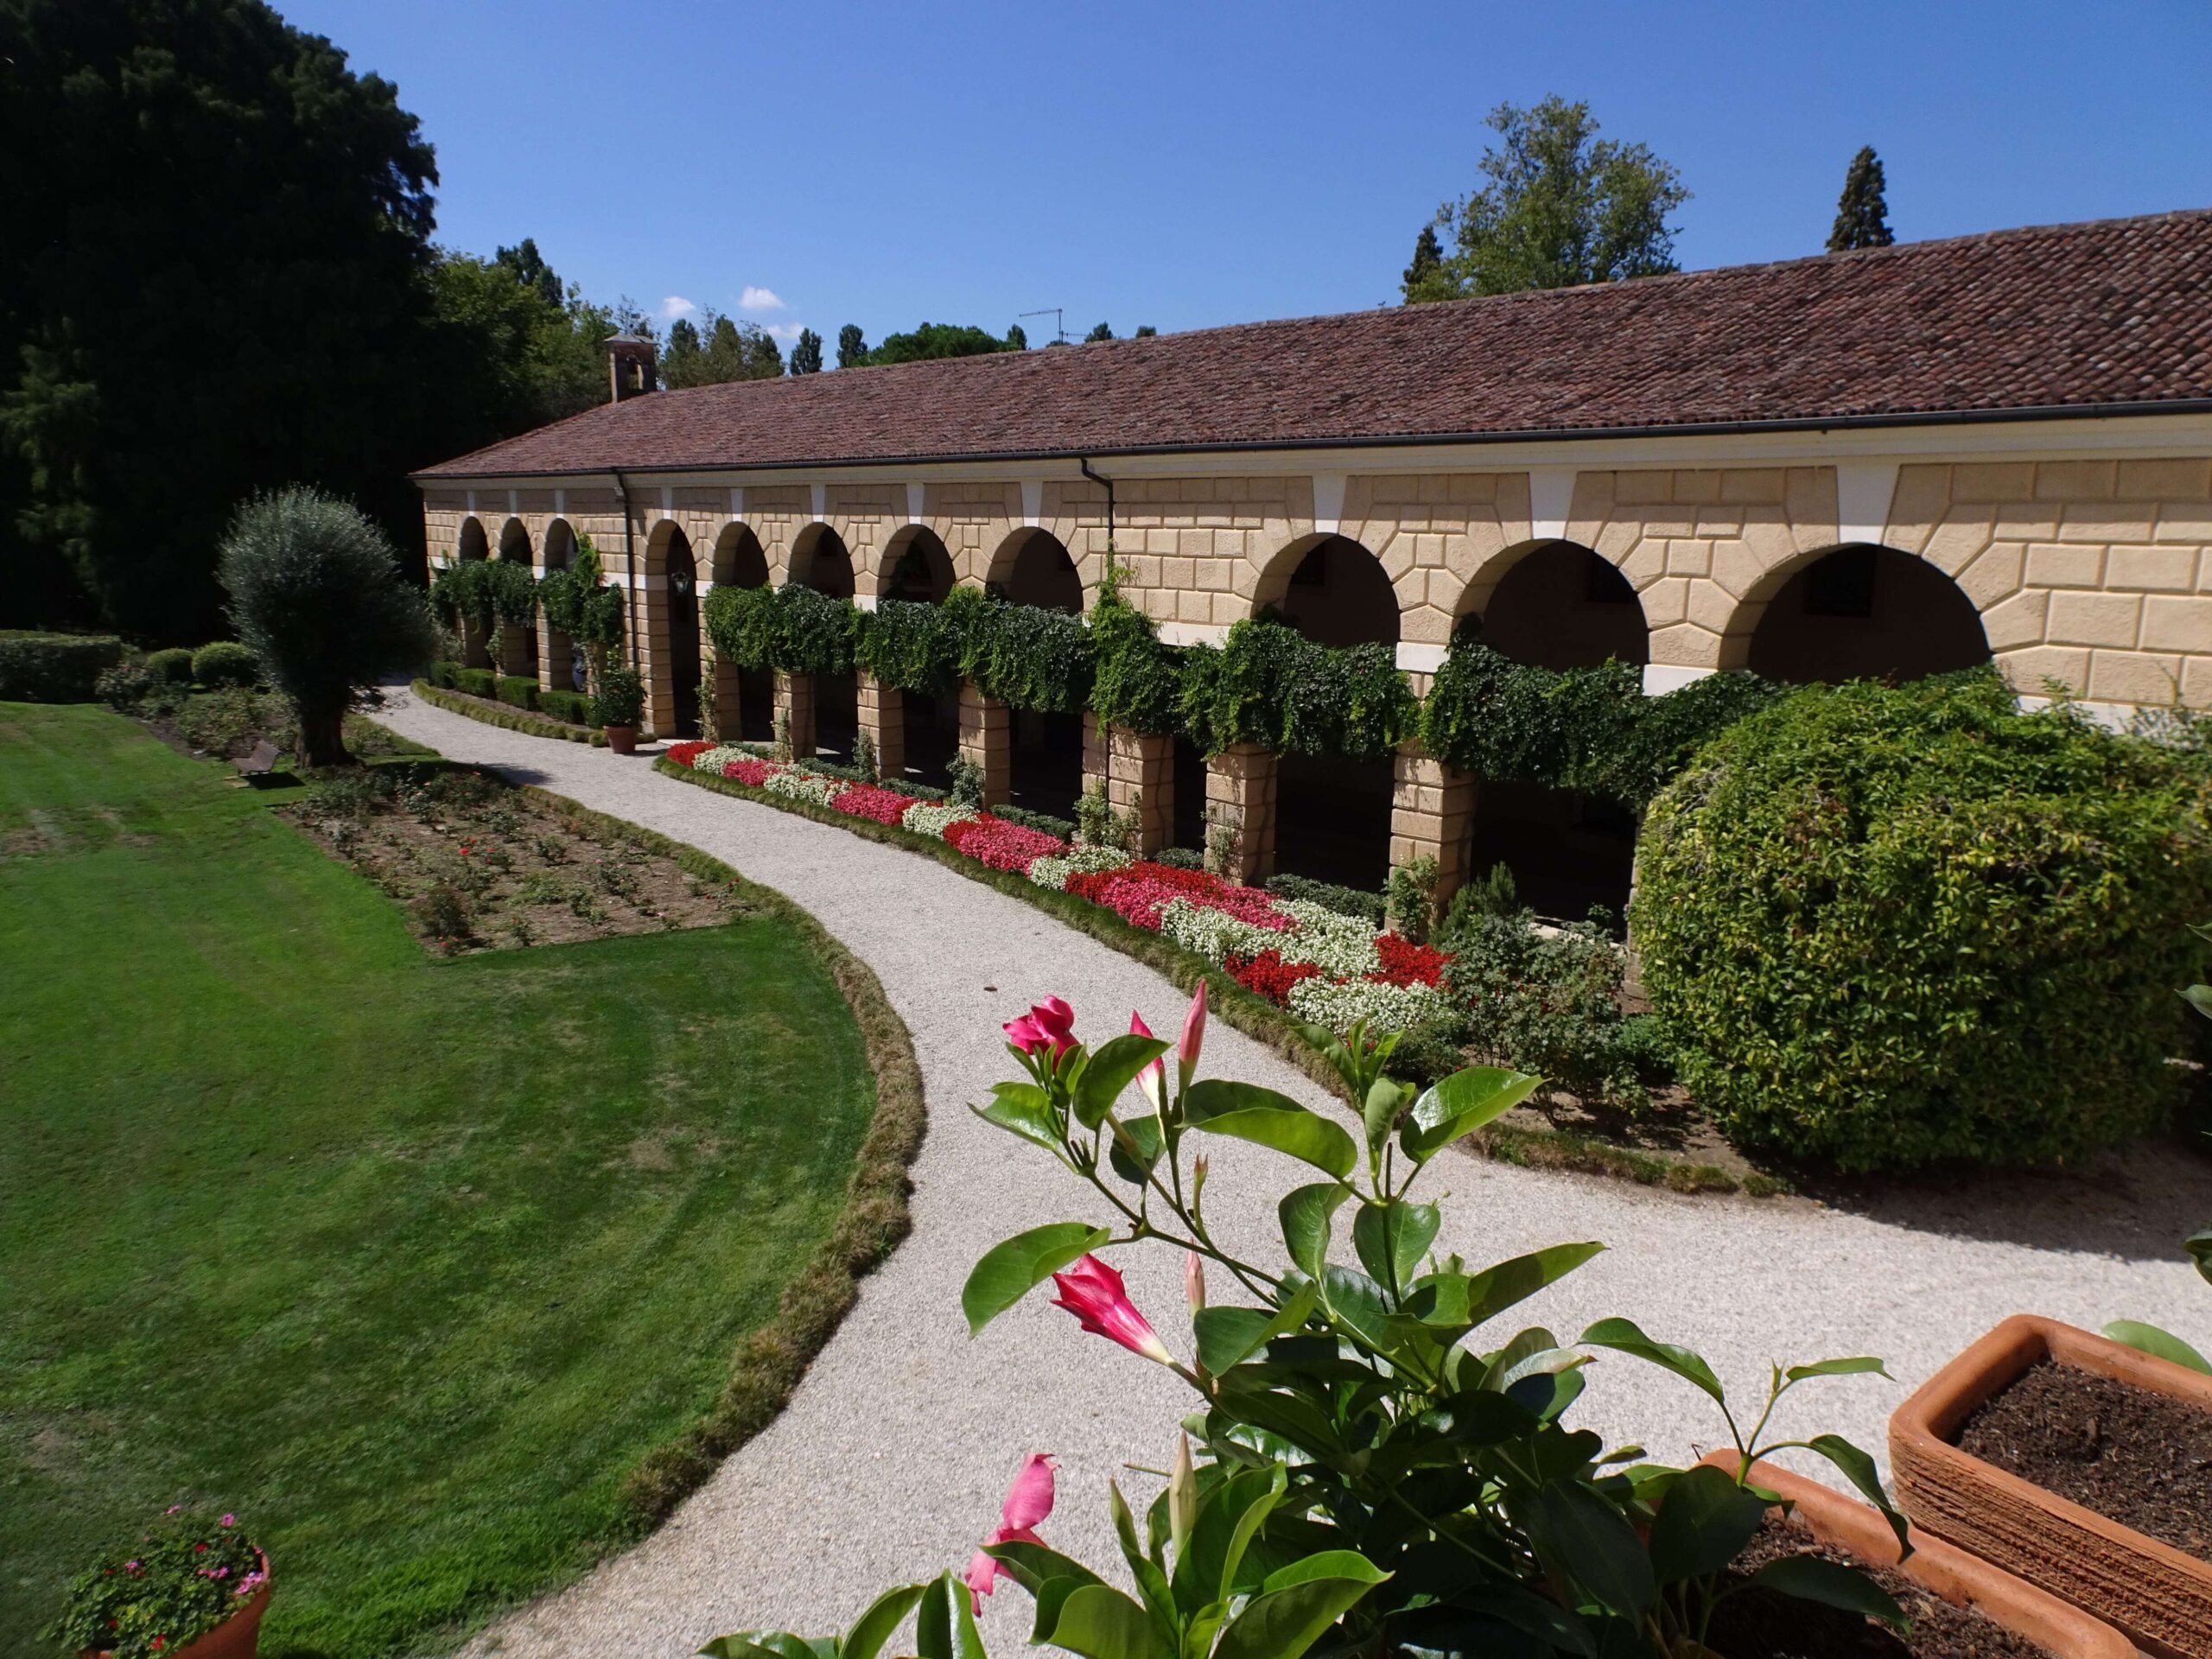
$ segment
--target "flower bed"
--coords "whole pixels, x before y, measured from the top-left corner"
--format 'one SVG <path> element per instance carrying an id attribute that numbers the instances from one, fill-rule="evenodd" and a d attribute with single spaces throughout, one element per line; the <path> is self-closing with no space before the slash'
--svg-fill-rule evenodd
<path id="1" fill-rule="evenodd" d="M 695 770 L 943 841 L 967 858 L 1101 905 L 1136 927 L 1162 934 L 1217 964 L 1255 993 L 1304 1020 L 1341 1032 L 1362 1017 L 1379 1029 L 1404 1030 L 1445 1015 L 1452 1007 L 1441 984 L 1446 953 L 1374 931 L 1370 923 L 1307 900 L 1287 899 L 1212 874 L 1132 858 L 1118 849 L 1080 845 L 967 806 L 921 800 L 882 785 L 854 783 L 806 766 L 769 762 L 742 748 L 694 742 L 670 746 L 669 759 Z"/>

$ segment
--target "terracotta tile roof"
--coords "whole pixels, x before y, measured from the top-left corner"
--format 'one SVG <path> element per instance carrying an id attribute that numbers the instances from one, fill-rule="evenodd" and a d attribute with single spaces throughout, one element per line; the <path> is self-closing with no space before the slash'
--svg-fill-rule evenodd
<path id="1" fill-rule="evenodd" d="M 1592 287 L 1210 329 L 1151 338 L 662 392 L 597 409 L 426 470 L 423 478 L 1085 454 L 1178 448 L 1614 432 L 1656 428 L 1904 422 L 1935 415 L 2171 404 L 2212 399 L 2212 210 L 2017 231 Z"/>

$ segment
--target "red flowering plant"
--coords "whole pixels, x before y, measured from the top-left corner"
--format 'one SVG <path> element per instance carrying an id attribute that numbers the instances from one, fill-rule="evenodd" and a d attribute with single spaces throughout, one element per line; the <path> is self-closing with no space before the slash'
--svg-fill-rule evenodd
<path id="1" fill-rule="evenodd" d="M 964 855 L 991 868 L 1020 874 L 1039 857 L 1065 854 L 1068 844 L 1053 836 L 987 815 L 947 826 L 944 839 Z"/>
<path id="2" fill-rule="evenodd" d="M 1028 1229 L 989 1249 L 967 1277 L 961 1305 L 974 1333 L 1048 1281 L 1081 1328 L 1174 1374 L 1193 1395 L 1165 1488 L 1141 1520 L 1110 1481 L 1111 1516 L 1129 1574 L 1124 1589 L 1050 1545 L 1054 1463 L 1032 1452 L 967 1570 L 887 1592 L 842 1639 L 751 1631 L 721 1638 L 704 1651 L 728 1659 L 877 1659 L 912 1613 L 917 1643 L 894 1651 L 983 1659 L 976 1611 L 1005 1576 L 1035 1599 L 1034 1641 L 1092 1659 L 1298 1659 L 1300 1655 L 1570 1655 L 1580 1659 L 1703 1659 L 1713 1607 L 1751 1586 L 1903 1624 L 1897 1604 L 1866 1574 L 1808 1553 L 1730 1572 L 1781 1498 L 1747 1478 L 1758 1457 L 1792 1446 L 1827 1458 L 1907 1535 L 1866 1454 L 1835 1436 L 1766 1442 L 1778 1399 L 1807 1379 L 1882 1370 L 1864 1357 L 1772 1370 L 1763 1409 L 1747 1427 L 1706 1361 L 1620 1319 L 1602 1319 L 1567 1341 L 1535 1325 L 1510 1335 L 1493 1322 L 1596 1255 L 1596 1242 L 1565 1242 L 1478 1269 L 1440 1251 L 1441 1206 L 1414 1191 L 1438 1154 L 1529 1096 L 1539 1080 L 1514 1071 L 1469 1067 L 1419 1093 L 1383 1076 L 1395 1039 L 1312 1031 L 1361 1109 L 1351 1128 L 1263 1086 L 1196 1076 L 1207 1018 L 1202 982 L 1175 1044 L 1154 1038 L 1141 1021 L 1093 1047 L 1077 1038 L 1075 1010 L 1051 998 L 1004 1027 L 1022 1076 L 997 1084 L 977 1114 L 1047 1155 L 1086 1192 L 1091 1216 Z M 1596 1358 L 1630 1355 L 1687 1380 L 1714 1401 L 1737 1455 L 1735 1468 L 1661 1466 L 1567 1421 Z M 1281 1257 L 1265 1262 L 1226 1248 L 1207 1222 L 1210 1141 L 1249 1142 L 1305 1166 L 1279 1202 Z M 1182 1259 L 1188 1328 L 1162 1328 L 1136 1306 L 1106 1252 L 1164 1247 Z"/>
<path id="3" fill-rule="evenodd" d="M 172 1654 L 244 1610 L 267 1582 L 264 1560 L 232 1515 L 190 1512 L 175 1505 L 135 1542 L 114 1550 L 70 1585 L 62 1613 L 41 1636 L 72 1650 L 108 1651 L 118 1659 L 146 1659 Z"/>
<path id="4" fill-rule="evenodd" d="M 888 825 L 899 825 L 906 809 L 914 804 L 916 798 L 884 787 L 856 784 L 834 797 L 830 804 L 834 810 L 854 817 L 868 818 Z"/>

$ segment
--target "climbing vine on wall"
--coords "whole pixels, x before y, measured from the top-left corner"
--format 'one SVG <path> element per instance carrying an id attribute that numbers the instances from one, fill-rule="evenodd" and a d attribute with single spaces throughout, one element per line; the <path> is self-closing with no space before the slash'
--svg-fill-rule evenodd
<path id="1" fill-rule="evenodd" d="M 794 673 L 842 674 L 854 667 L 854 638 L 860 613 L 847 601 L 830 597 L 794 582 L 781 588 L 715 587 L 704 605 L 707 630 L 720 658 L 744 669 L 778 669 Z"/>
<path id="2" fill-rule="evenodd" d="M 963 644 L 957 612 L 947 607 L 887 598 L 880 601 L 874 612 L 861 616 L 855 640 L 854 657 L 857 666 L 883 683 L 910 693 L 935 697 L 951 691 L 959 676 Z"/>
<path id="3" fill-rule="evenodd" d="M 1094 677 L 1091 643 L 1082 617 L 1039 607 L 1013 604 L 970 589 L 960 589 L 949 598 L 945 606 L 963 635 L 961 673 L 988 695 L 1019 709 L 1050 713 L 1078 713 L 1085 708 Z"/>
<path id="4" fill-rule="evenodd" d="M 1278 752 L 1360 760 L 1386 759 L 1419 723 L 1420 707 L 1404 675 L 1395 668 L 1391 647 L 1376 643 L 1334 649 L 1314 644 L 1270 613 L 1233 624 L 1221 648 L 1193 647 L 1185 657 L 1178 710 L 1184 728 L 1208 755 L 1237 743 L 1255 743 Z"/>
<path id="5" fill-rule="evenodd" d="M 1179 728 L 1178 705 L 1182 685 L 1182 653 L 1160 641 L 1152 620 L 1107 591 L 1090 614 L 1090 635 L 1095 666 L 1090 706 L 1103 723 L 1147 734 L 1171 734 Z"/>

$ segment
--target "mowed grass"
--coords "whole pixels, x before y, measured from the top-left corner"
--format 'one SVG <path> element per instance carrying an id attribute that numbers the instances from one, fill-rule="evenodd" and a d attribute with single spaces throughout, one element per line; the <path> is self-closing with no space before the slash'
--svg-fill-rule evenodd
<path id="1" fill-rule="evenodd" d="M 386 1656 L 448 1644 L 458 1627 L 574 1573 L 626 1530 L 617 1493 L 626 1471 L 710 1404 L 741 1337 L 762 1321 L 837 1215 L 875 1097 L 857 1028 L 828 973 L 794 931 L 777 919 L 432 962 L 389 899 L 269 812 L 270 793 L 229 786 L 226 769 L 183 758 L 104 709 L 0 704 L 0 1651 L 23 1652 L 88 1554 L 181 1499 L 236 1510 L 271 1554 L 276 1588 L 261 1643 L 264 1656 Z"/>

